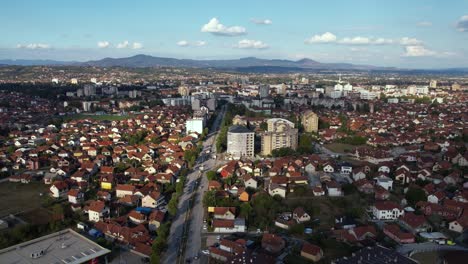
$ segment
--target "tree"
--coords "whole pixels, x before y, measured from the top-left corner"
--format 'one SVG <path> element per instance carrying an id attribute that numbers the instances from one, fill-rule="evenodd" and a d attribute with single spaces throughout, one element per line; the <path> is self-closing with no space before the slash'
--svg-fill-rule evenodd
<path id="1" fill-rule="evenodd" d="M 217 176 L 216 172 L 214 171 L 208 171 L 207 173 L 206 171 L 206 176 L 209 181 L 216 180 Z"/>
<path id="2" fill-rule="evenodd" d="M 284 147 L 285 148 L 274 149 L 272 152 L 272 156 L 275 157 L 280 157 L 291 156 L 297 154 L 295 153 L 297 152 L 290 148 Z"/>
<path id="3" fill-rule="evenodd" d="M 423 189 L 419 188 L 410 187 L 407 192 L 405 196 L 406 199 L 409 204 L 414 207 L 417 202 L 422 201 L 427 201 L 427 197 L 426 194 Z"/>
<path id="4" fill-rule="evenodd" d="M 203 203 L 204 207 L 207 207 L 216 206 L 216 193 L 213 189 L 212 191 L 207 191 L 204 196 L 203 199 Z"/>
<path id="5" fill-rule="evenodd" d="M 252 212 L 252 206 L 248 203 L 242 203 L 240 206 L 240 216 L 246 219 L 248 219 L 250 215 Z"/>
<path id="6" fill-rule="evenodd" d="M 171 198 L 168 204 L 168 211 L 171 216 L 175 216 L 177 212 L 178 204 L 178 195 L 177 193 L 173 193 Z"/>

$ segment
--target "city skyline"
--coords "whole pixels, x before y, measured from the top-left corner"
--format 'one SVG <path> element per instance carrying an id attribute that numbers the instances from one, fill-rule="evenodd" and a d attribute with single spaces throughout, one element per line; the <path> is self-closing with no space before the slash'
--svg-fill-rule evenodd
<path id="1" fill-rule="evenodd" d="M 176 1 L 169 3 L 153 3 L 145 0 L 133 5 L 126 1 L 100 1 L 96 3 L 81 0 L 80 5 L 55 1 L 45 1 L 39 2 L 25 0 L 6 3 L 2 6 L 0 20 L 5 26 L 0 31 L 3 37 L 0 43 L 0 59 L 49 59 L 65 61 L 82 61 L 113 57 L 117 58 L 141 54 L 186 59 L 232 59 L 251 56 L 269 59 L 288 59 L 295 60 L 306 58 L 328 63 L 337 62 L 408 68 L 427 68 L 466 67 L 468 52 L 466 45 L 468 38 L 468 1 L 452 1 L 448 4 L 435 1 L 396 1 L 376 4 L 372 1 L 329 1 L 325 3 L 309 3 L 305 1 L 290 1 L 269 6 L 267 1 L 238 1 L 231 3 Z"/>

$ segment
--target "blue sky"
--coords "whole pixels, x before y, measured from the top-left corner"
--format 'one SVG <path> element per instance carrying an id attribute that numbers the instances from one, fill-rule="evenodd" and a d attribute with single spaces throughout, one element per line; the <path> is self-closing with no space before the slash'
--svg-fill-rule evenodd
<path id="1" fill-rule="evenodd" d="M 343 0 L 312 1 L 302 0 L 275 1 L 271 0 L 230 1 L 178 0 L 165 1 L 145 0 L 124 1 L 114 0 L 82 0 L 78 1 L 50 0 L 17 0 L 13 1 L 2 1 L 0 11 L 0 59 L 31 59 L 84 60 L 145 54 L 181 58 L 206 59 L 227 59 L 254 56 L 262 58 L 298 59 L 306 57 L 322 62 L 338 62 L 414 68 L 468 67 L 468 0 L 431 1 L 413 0 L 409 1 Z"/>

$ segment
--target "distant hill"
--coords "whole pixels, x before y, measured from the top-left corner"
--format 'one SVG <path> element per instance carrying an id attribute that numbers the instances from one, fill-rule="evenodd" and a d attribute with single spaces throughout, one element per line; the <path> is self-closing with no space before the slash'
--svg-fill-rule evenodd
<path id="1" fill-rule="evenodd" d="M 4 66 L 7 65 L 27 66 L 50 65 L 70 65 L 77 64 L 77 62 L 73 61 L 65 61 L 45 60 L 25 60 L 19 59 L 21 60 L 0 60 L 0 65 Z"/>
<path id="2" fill-rule="evenodd" d="M 237 59 L 223 60 L 203 60 L 179 59 L 153 56 L 140 54 L 134 56 L 122 58 L 106 58 L 98 60 L 84 62 L 45 60 L 0 60 L 0 66 L 16 65 L 23 66 L 45 65 L 56 66 L 85 66 L 108 67 L 128 67 L 132 68 L 151 67 L 174 67 L 197 68 L 209 68 L 242 72 L 275 73 L 300 72 L 310 72 L 324 70 L 370 71 L 383 72 L 396 72 L 410 74 L 428 74 L 436 73 L 449 74 L 463 74 L 468 73 L 468 68 L 430 69 L 403 69 L 392 67 L 381 67 L 369 65 L 360 65 L 345 63 L 323 63 L 310 59 L 306 58 L 295 61 L 291 60 L 271 59 L 262 59 L 254 57 L 249 57 Z"/>
<path id="3" fill-rule="evenodd" d="M 103 67 L 119 66 L 126 67 L 186 67 L 209 68 L 238 69 L 253 67 L 277 67 L 278 69 L 285 68 L 296 68 L 300 69 L 304 68 L 311 69 L 344 69 L 359 70 L 382 69 L 390 69 L 388 68 L 363 65 L 359 65 L 339 63 L 322 63 L 309 59 L 302 59 L 297 61 L 274 59 L 270 60 L 251 57 L 229 60 L 202 60 L 180 59 L 157 57 L 146 55 L 135 55 L 135 56 L 124 58 L 105 58 L 100 60 L 84 62 L 80 65 L 98 66 Z"/>

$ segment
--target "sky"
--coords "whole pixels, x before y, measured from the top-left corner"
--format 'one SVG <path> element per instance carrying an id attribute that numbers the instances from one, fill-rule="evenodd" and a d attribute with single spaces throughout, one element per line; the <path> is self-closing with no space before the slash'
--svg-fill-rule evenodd
<path id="1" fill-rule="evenodd" d="M 332 0 L 322 1 L 300 0 L 238 0 L 234 1 L 188 0 L 134 0 L 130 1 L 116 0 L 85 0 L 75 1 L 53 0 L 17 0 L 0 2 L 0 59 L 49 59 L 65 61 L 82 61 L 100 59 L 106 57 L 124 57 L 140 54 L 166 57 L 200 59 L 233 59 L 252 56 L 269 59 L 288 59 L 295 60 L 306 58 L 329 63 L 347 63 L 408 68 L 431 68 L 468 67 L 468 0 L 395 0 L 391 1 L 365 0 Z"/>

